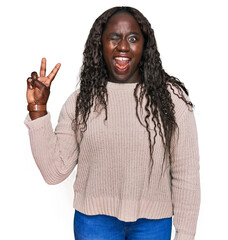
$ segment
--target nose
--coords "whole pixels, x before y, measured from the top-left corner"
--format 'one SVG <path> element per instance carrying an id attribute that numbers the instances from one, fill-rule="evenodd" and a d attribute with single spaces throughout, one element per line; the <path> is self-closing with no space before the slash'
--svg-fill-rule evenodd
<path id="1" fill-rule="evenodd" d="M 129 44 L 125 39 L 121 39 L 118 43 L 117 48 L 118 51 L 124 51 L 122 52 L 129 51 L 129 48 L 130 50 Z"/>

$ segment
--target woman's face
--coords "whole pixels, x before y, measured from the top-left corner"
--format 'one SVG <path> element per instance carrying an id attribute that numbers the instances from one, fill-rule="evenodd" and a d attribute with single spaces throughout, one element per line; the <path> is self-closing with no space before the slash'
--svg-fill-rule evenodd
<path id="1" fill-rule="evenodd" d="M 144 38 L 140 28 L 137 22 L 133 16 L 128 13 L 122 12 L 114 15 L 110 18 L 102 37 L 103 51 L 103 55 L 108 71 L 109 77 L 109 81 L 113 82 L 124 83 L 128 83 L 139 82 L 140 78 L 139 65 L 143 52 Z"/>

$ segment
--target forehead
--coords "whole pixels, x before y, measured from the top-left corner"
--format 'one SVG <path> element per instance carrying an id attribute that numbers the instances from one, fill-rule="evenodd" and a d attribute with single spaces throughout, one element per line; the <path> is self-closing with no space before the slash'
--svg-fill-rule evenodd
<path id="1" fill-rule="evenodd" d="M 116 31 L 114 32 L 121 31 L 119 32 L 127 30 L 130 31 L 136 31 L 141 32 L 140 26 L 139 25 L 134 17 L 130 14 L 125 12 L 120 12 L 122 13 L 117 13 L 110 18 L 105 29 L 105 32 L 112 31 L 110 32 Z"/>

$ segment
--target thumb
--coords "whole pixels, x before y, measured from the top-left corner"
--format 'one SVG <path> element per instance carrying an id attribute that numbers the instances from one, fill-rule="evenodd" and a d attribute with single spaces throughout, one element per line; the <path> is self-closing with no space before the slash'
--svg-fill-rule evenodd
<path id="1" fill-rule="evenodd" d="M 33 87 L 37 87 L 40 91 L 46 90 L 50 91 L 50 87 L 48 87 L 40 81 L 36 79 L 33 79 L 32 82 Z"/>

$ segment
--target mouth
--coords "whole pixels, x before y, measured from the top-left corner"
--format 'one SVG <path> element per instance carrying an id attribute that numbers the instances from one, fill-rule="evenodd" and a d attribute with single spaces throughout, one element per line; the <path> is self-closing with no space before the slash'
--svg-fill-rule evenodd
<path id="1" fill-rule="evenodd" d="M 125 72 L 129 69 L 130 65 L 130 61 L 131 59 L 127 57 L 122 57 L 118 56 L 114 58 L 114 66 L 116 71 L 119 72 Z"/>

